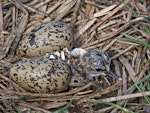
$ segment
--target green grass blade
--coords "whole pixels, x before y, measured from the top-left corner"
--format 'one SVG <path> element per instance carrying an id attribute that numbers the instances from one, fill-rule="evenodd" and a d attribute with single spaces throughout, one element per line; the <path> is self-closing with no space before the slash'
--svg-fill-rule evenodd
<path id="1" fill-rule="evenodd" d="M 123 38 L 119 38 L 120 40 L 134 43 L 143 45 L 144 46 L 150 48 L 150 43 L 147 42 L 140 39 L 133 39 L 127 38 L 121 37 Z"/>
<path id="2" fill-rule="evenodd" d="M 22 113 L 21 110 L 20 106 L 16 105 L 17 104 L 12 104 L 13 107 L 16 111 L 16 113 Z"/>
<path id="3" fill-rule="evenodd" d="M 121 110 L 126 113 L 135 113 L 131 111 L 123 107 L 122 107 L 119 105 L 109 102 L 107 102 L 99 100 L 92 99 L 87 101 L 90 102 L 101 103 L 113 106 Z"/>
<path id="4" fill-rule="evenodd" d="M 142 25 L 143 27 L 148 34 L 150 34 L 150 28 L 143 24 Z"/>
<path id="5" fill-rule="evenodd" d="M 138 17 L 138 14 L 134 11 L 132 7 L 127 4 L 125 4 L 126 8 L 128 8 L 132 13 L 135 17 Z M 121 3 L 125 3 L 123 2 L 125 1 L 121 0 Z"/>
<path id="6" fill-rule="evenodd" d="M 71 102 L 67 104 L 67 105 L 56 111 L 53 113 L 63 113 L 67 110 L 68 110 L 71 104 Z"/>
<path id="7" fill-rule="evenodd" d="M 147 76 L 143 78 L 139 81 L 138 81 L 128 88 L 127 91 L 128 92 L 132 89 L 136 87 L 137 84 L 138 85 L 149 79 L 150 79 L 150 75 L 147 75 Z M 135 85 L 135 84 L 136 84 L 136 85 Z"/>

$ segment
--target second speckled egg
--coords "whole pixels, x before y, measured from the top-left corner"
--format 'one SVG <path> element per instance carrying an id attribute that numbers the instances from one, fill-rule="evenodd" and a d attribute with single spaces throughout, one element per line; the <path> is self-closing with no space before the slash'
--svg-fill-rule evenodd
<path id="1" fill-rule="evenodd" d="M 27 59 L 24 60 L 16 63 L 10 68 L 10 75 L 11 79 L 15 82 L 20 86 L 26 90 L 31 92 L 38 93 L 55 93 L 64 91 L 68 86 L 69 84 L 71 75 L 71 71 L 69 67 L 66 63 L 67 62 L 57 59 L 49 59 L 48 57 L 44 56 L 45 57 L 41 56 L 43 57 L 38 57 Z"/>
<path id="2" fill-rule="evenodd" d="M 38 56 L 42 56 L 46 54 L 47 53 L 54 51 L 59 51 L 66 47 L 70 49 L 72 48 L 73 42 L 73 33 L 71 27 L 70 27 L 64 23 L 56 21 L 52 21 L 41 25 L 35 29 L 26 37 L 22 40 L 20 42 L 18 49 L 18 54 L 25 57 L 29 58 Z"/>

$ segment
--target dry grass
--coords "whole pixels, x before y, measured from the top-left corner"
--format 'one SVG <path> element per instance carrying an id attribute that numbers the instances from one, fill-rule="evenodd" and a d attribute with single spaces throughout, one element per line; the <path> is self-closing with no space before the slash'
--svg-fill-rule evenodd
<path id="1" fill-rule="evenodd" d="M 27 3 L 19 3 L 14 0 L 7 1 L 3 0 L 4 4 L 0 2 L 0 112 L 10 113 L 16 112 L 21 113 L 21 111 L 28 112 L 34 111 L 39 112 L 50 113 L 57 110 L 71 102 L 68 112 L 73 113 L 110 113 L 114 113 L 124 111 L 114 106 L 105 106 L 101 103 L 89 102 L 89 99 L 94 99 L 98 100 L 100 99 L 107 102 L 113 102 L 132 111 L 148 112 L 150 108 L 145 104 L 150 104 L 148 96 L 150 95 L 149 88 L 149 68 L 150 64 L 149 61 L 150 56 L 148 47 L 143 44 L 137 42 L 137 43 L 121 40 L 122 37 L 132 39 L 145 41 L 149 46 L 150 38 L 150 26 L 149 22 L 150 0 L 126 0 L 122 2 L 118 0 L 69 0 L 34 0 Z M 123 80 L 121 81 L 117 81 L 110 79 L 105 80 L 107 83 L 103 90 L 97 91 L 92 90 L 89 88 L 94 86 L 93 82 L 85 85 L 86 86 L 70 89 L 69 91 L 57 94 L 37 94 L 26 92 L 16 84 L 9 78 L 9 69 L 14 62 L 18 60 L 15 51 L 20 40 L 27 36 L 32 30 L 41 24 L 53 20 L 63 21 L 73 27 L 75 34 L 75 42 L 73 42 L 75 47 L 81 47 L 85 49 L 99 48 L 108 52 L 111 56 L 113 66 L 116 74 L 121 76 Z M 139 106 L 137 105 L 128 105 L 128 103 L 146 103 Z M 134 87 L 130 88 L 134 83 L 136 83 Z"/>

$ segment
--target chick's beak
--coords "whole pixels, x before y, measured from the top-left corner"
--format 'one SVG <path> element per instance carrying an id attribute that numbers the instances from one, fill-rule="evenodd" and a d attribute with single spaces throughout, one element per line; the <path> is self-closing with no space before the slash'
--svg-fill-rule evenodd
<path id="1" fill-rule="evenodd" d="M 122 80 L 122 78 L 118 76 L 111 70 L 108 71 L 104 73 L 107 74 L 105 75 L 115 78 L 117 80 Z"/>

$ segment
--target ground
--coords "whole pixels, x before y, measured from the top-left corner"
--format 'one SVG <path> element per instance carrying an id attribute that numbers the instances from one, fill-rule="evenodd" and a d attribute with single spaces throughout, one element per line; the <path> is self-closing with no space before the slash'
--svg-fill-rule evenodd
<path id="1" fill-rule="evenodd" d="M 96 0 L 54 0 L 56 1 L 48 0 L 36 0 L 23 3 L 17 2 L 22 0 L 3 0 L 0 3 L 0 112 L 9 113 L 47 113 L 55 112 L 56 113 L 61 113 L 64 111 L 70 113 L 118 113 L 125 112 L 130 113 L 137 112 L 141 113 L 150 112 L 149 85 L 150 76 L 149 73 L 149 64 L 150 55 L 149 51 L 150 45 L 150 17 L 149 19 L 150 11 L 150 1 L 148 0 Z M 16 53 L 17 47 L 19 42 L 29 35 L 30 32 L 38 26 L 42 24 L 53 20 L 57 21 L 61 21 L 72 27 L 74 31 L 74 47 L 80 47 L 86 50 L 97 48 L 108 53 L 111 57 L 112 62 L 111 67 L 117 75 L 121 77 L 123 81 L 118 81 L 114 79 L 102 77 L 98 79 L 100 85 L 96 86 L 95 80 L 88 82 L 85 86 L 68 88 L 65 92 L 54 94 L 45 94 L 31 93 L 26 91 L 13 82 L 9 76 L 9 70 L 15 62 L 22 60 Z"/>

